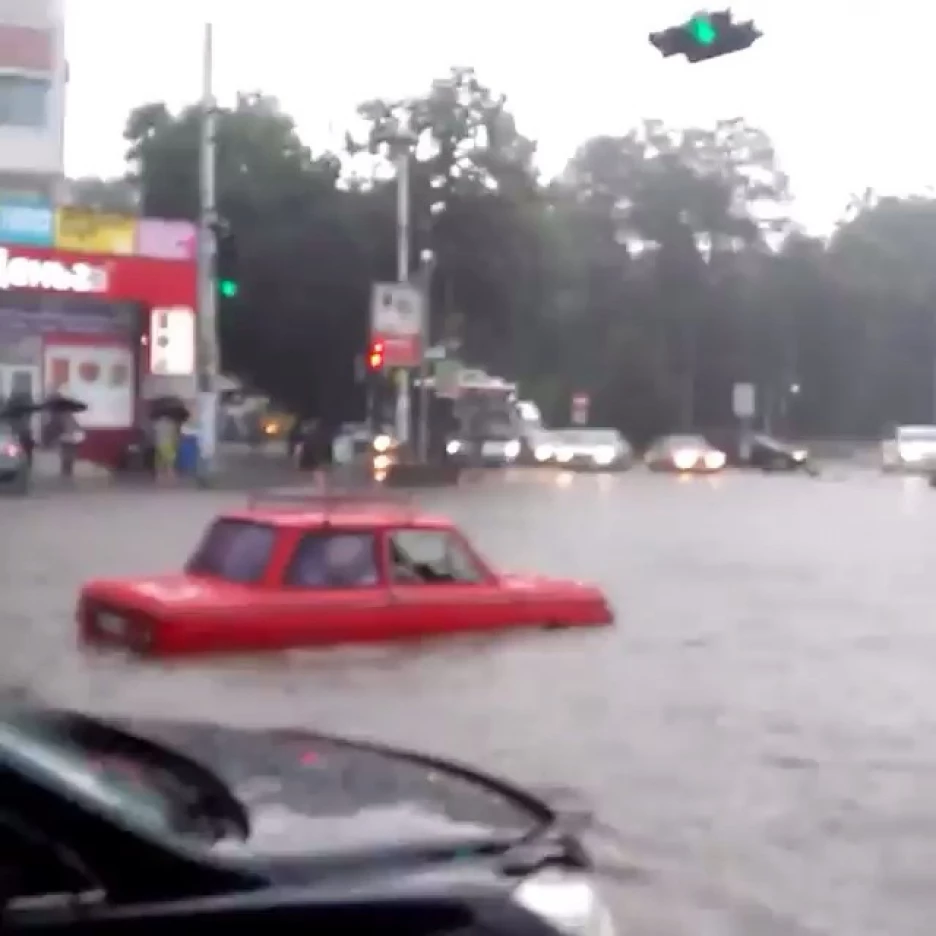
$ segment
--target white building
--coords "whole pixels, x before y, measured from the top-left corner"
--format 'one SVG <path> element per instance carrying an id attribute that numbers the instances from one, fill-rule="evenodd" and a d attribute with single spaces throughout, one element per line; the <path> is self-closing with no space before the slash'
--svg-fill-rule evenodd
<path id="1" fill-rule="evenodd" d="M 67 76 L 64 37 L 64 0 L 0 0 L 0 201 L 6 203 L 36 200 L 59 201 L 64 180 L 64 129 Z"/>

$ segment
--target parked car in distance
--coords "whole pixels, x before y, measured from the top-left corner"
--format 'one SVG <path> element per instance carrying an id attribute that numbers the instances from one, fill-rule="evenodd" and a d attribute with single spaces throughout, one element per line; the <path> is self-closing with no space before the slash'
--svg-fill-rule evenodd
<path id="1" fill-rule="evenodd" d="M 702 435 L 677 434 L 662 437 L 654 442 L 647 450 L 644 457 L 647 466 L 651 471 L 709 474 L 723 470 L 727 461 L 725 452 L 715 447 Z"/>
<path id="2" fill-rule="evenodd" d="M 0 491 L 16 494 L 25 494 L 29 492 L 30 472 L 27 456 L 11 425 L 6 422 L 0 422 Z"/>
<path id="3" fill-rule="evenodd" d="M 80 642 L 87 647 L 117 648 L 144 655 L 271 651 L 307 646 L 369 642 L 525 627 L 570 627 L 612 624 L 614 615 L 603 592 L 593 584 L 539 575 L 500 573 L 485 562 L 451 520 L 420 511 L 404 499 L 393 499 L 385 493 L 337 492 L 313 494 L 303 491 L 259 494 L 246 508 L 222 513 L 208 527 L 182 572 L 168 575 L 95 579 L 81 588 L 76 614 Z"/>
<path id="4" fill-rule="evenodd" d="M 610 428 L 566 428 L 552 430 L 550 441 L 552 447 L 551 462 L 562 468 L 570 470 L 593 470 L 606 471 L 623 470 L 631 467 L 633 463 L 633 449 L 617 429 Z"/>
<path id="5" fill-rule="evenodd" d="M 94 718 L 72 711 L 7 706 L 0 710 L 0 839 L 4 880 L 0 895 L 3 934 L 115 934 L 223 931 L 426 936 L 457 933 L 472 936 L 613 936 L 614 926 L 596 880 L 596 867 L 568 813 L 532 792 L 444 759 L 302 731 L 247 731 L 202 724 L 143 724 Z"/>
<path id="6" fill-rule="evenodd" d="M 895 428 L 894 433 L 881 441 L 881 459 L 882 469 L 887 472 L 904 471 L 926 471 L 936 466 L 936 425 L 902 425 Z"/>

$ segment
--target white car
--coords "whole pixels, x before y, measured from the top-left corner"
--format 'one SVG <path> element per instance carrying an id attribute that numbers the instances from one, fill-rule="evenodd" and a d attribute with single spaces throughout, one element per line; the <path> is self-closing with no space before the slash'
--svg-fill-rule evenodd
<path id="1" fill-rule="evenodd" d="M 633 451 L 630 445 L 616 429 L 598 428 L 553 430 L 549 443 L 550 462 L 563 468 L 593 470 L 619 470 L 631 467 L 633 460 Z M 534 455 L 540 461 L 539 456 L 534 449 Z"/>
<path id="2" fill-rule="evenodd" d="M 907 425 L 897 427 L 893 437 L 883 440 L 881 444 L 882 467 L 886 471 L 929 471 L 936 468 L 936 425 Z"/>

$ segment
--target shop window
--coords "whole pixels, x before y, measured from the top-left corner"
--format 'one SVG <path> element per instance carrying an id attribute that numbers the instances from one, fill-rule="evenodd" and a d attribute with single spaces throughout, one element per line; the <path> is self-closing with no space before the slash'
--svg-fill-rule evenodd
<path id="1" fill-rule="evenodd" d="M 49 122 L 49 107 L 51 84 L 48 79 L 9 74 L 0 76 L 0 125 L 33 129 L 45 129 Z"/>

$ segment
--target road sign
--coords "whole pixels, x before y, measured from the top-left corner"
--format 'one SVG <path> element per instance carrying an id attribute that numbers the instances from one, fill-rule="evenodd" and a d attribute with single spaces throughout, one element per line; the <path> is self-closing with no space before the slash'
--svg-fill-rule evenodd
<path id="1" fill-rule="evenodd" d="M 750 419 L 755 415 L 756 409 L 756 393 L 755 386 L 750 383 L 737 383 L 733 385 L 732 398 L 732 407 L 734 415 L 740 419 Z"/>
<path id="2" fill-rule="evenodd" d="M 437 398 L 456 399 L 460 396 L 462 367 L 459 361 L 451 359 L 436 361 L 434 372 L 434 387 Z"/>
<path id="3" fill-rule="evenodd" d="M 409 284 L 393 283 L 375 283 L 372 288 L 370 321 L 371 329 L 371 341 L 384 341 L 385 367 L 417 368 L 421 363 L 425 317 L 425 301 L 421 291 Z"/>
<path id="4" fill-rule="evenodd" d="M 587 393 L 577 393 L 572 396 L 571 415 L 571 422 L 575 425 L 584 425 L 588 424 L 590 399 Z"/>

